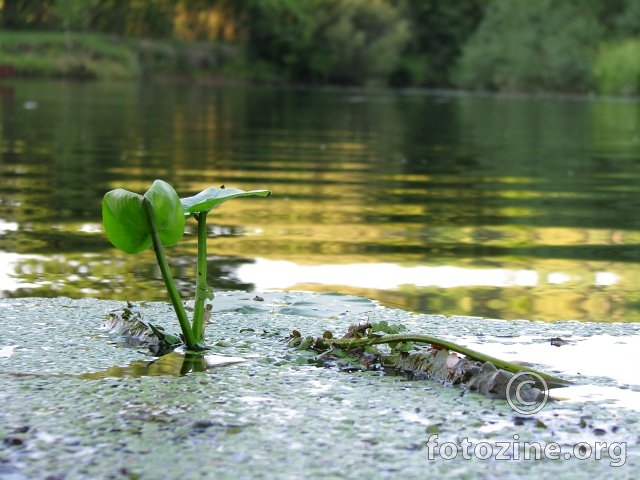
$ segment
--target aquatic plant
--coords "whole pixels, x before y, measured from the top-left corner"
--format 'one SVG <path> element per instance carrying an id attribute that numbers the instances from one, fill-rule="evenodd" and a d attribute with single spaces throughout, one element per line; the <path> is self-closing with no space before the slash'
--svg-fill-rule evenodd
<path id="1" fill-rule="evenodd" d="M 207 249 L 206 245 L 207 231 L 206 222 L 209 211 L 234 198 L 252 196 L 267 197 L 272 193 L 268 190 L 258 190 L 246 191 L 234 188 L 211 187 L 193 196 L 181 199 L 171 185 L 161 180 L 155 180 L 150 188 L 142 195 L 120 188 L 107 192 L 102 201 L 102 214 L 104 228 L 108 239 L 113 245 L 129 254 L 139 253 L 153 246 L 161 273 L 180 326 L 184 343 L 189 350 L 205 350 L 206 304 L 208 299 L 213 299 L 213 291 L 207 284 Z M 184 235 L 185 220 L 193 216 L 197 221 L 197 264 L 195 297 L 193 317 L 190 322 L 164 252 L 164 247 L 169 247 L 178 243 Z M 169 343 L 178 343 L 179 339 L 154 329 L 155 333 Z"/>
<path id="2" fill-rule="evenodd" d="M 339 338 L 335 337 L 331 331 L 325 331 L 321 337 L 304 336 L 295 329 L 288 339 L 288 345 L 302 351 L 314 351 L 320 354 L 302 359 L 302 361 L 321 366 L 339 365 L 342 371 L 377 369 L 383 368 L 388 371 L 394 371 L 413 379 L 429 379 L 462 387 L 469 391 L 476 391 L 492 398 L 506 399 L 510 394 L 510 384 L 514 382 L 513 388 L 529 402 L 546 395 L 549 389 L 569 386 L 571 382 L 524 365 L 499 359 L 447 340 L 427 335 L 405 332 L 405 325 L 391 324 L 383 321 L 378 323 L 364 323 L 350 326 L 346 334 Z M 382 345 L 387 345 L 387 350 L 377 349 Z M 418 344 L 427 346 L 421 348 Z"/>

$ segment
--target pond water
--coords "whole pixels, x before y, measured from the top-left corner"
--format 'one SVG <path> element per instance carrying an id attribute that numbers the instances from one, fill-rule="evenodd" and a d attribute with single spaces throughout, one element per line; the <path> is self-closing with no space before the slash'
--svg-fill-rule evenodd
<path id="1" fill-rule="evenodd" d="M 183 197 L 213 185 L 273 189 L 270 199 L 240 199 L 225 205 L 209 216 L 209 280 L 216 290 L 253 290 L 286 289 L 341 292 L 376 299 L 386 304 L 420 312 L 513 319 L 640 322 L 640 104 L 609 99 L 501 97 L 419 92 L 291 89 L 257 87 L 43 82 L 19 81 L 0 85 L 0 297 L 44 296 L 97 297 L 106 299 L 165 300 L 165 291 L 152 251 L 133 257 L 113 249 L 101 230 L 100 201 L 105 192 L 118 186 L 143 193 L 157 177 L 170 182 Z M 192 293 L 195 274 L 195 223 L 189 223 L 185 240 L 167 252 L 184 295 Z"/>

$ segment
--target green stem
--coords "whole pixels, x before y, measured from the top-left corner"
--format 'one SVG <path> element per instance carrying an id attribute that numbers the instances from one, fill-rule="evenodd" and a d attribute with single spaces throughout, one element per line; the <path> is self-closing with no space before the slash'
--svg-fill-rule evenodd
<path id="1" fill-rule="evenodd" d="M 207 212 L 199 212 L 197 216 L 198 225 L 197 230 L 197 258 L 196 291 L 192 329 L 198 342 L 204 342 L 204 337 L 206 325 L 204 310 L 207 298 L 210 298 L 210 289 L 207 284 L 206 280 L 207 272 L 207 241 L 206 220 Z"/>
<path id="2" fill-rule="evenodd" d="M 146 211 L 147 217 L 157 261 L 161 271 L 163 279 L 179 322 L 187 348 L 192 349 L 197 349 L 200 347 L 193 332 L 176 286 L 172 276 L 170 268 L 164 252 L 163 246 L 158 234 L 153 215 L 153 208 L 151 203 L 145 196 L 142 201 Z"/>
<path id="3" fill-rule="evenodd" d="M 481 362 L 489 362 L 493 364 L 498 368 L 514 373 L 523 371 L 537 374 L 554 385 L 567 385 L 569 381 L 536 370 L 526 366 L 505 361 L 476 351 L 449 341 L 425 335 L 413 334 L 389 334 L 380 336 L 356 338 L 320 339 L 316 339 L 316 347 L 320 341 L 320 348 L 336 347 L 346 350 L 379 344 L 390 343 L 401 343 L 405 342 L 426 343 L 465 355 L 467 358 Z"/>

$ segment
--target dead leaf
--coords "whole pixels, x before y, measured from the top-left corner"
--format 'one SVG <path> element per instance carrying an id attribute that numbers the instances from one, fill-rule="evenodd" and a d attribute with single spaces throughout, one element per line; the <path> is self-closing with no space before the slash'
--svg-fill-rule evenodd
<path id="1" fill-rule="evenodd" d="M 453 352 L 448 355 L 446 362 L 446 365 L 449 370 L 451 370 L 457 365 L 460 360 L 460 359 L 456 353 Z"/>

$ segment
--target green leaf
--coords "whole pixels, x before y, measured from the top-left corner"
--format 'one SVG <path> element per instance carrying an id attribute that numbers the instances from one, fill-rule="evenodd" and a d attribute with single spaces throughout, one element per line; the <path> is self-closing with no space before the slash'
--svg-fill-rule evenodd
<path id="1" fill-rule="evenodd" d="M 143 196 L 123 189 L 116 189 L 106 193 L 102 202 L 102 210 L 103 224 L 108 239 L 113 245 L 130 254 L 138 253 L 149 247 L 152 243 L 145 211 L 143 207 Z"/>
<path id="2" fill-rule="evenodd" d="M 181 343 L 181 339 L 177 336 L 163 331 L 150 322 L 147 323 L 149 327 L 157 337 L 159 341 L 163 341 L 170 345 L 177 345 Z"/>
<path id="3" fill-rule="evenodd" d="M 267 197 L 271 194 L 271 190 L 256 190 L 246 191 L 234 188 L 221 188 L 211 187 L 193 196 L 180 199 L 185 215 L 207 212 L 225 202 L 233 198 L 253 196 Z"/>
<path id="4" fill-rule="evenodd" d="M 307 336 L 300 344 L 298 347 L 298 350 L 308 350 L 314 342 L 314 338 L 311 336 Z"/>
<path id="5" fill-rule="evenodd" d="M 116 189 L 106 193 L 102 202 L 103 223 L 108 239 L 113 245 L 130 254 L 140 253 L 152 245 L 152 240 L 150 228 L 144 203 L 145 198 L 149 201 L 152 207 L 154 223 L 163 245 L 168 246 L 176 244 L 183 237 L 185 218 L 180 200 L 174 189 L 167 183 L 161 180 L 156 180 L 148 191 L 143 196 L 123 189 Z"/>
<path id="6" fill-rule="evenodd" d="M 161 241 L 164 246 L 172 246 L 179 242 L 184 233 L 185 220 L 182 206 L 177 193 L 169 184 L 161 180 L 155 180 L 152 186 L 143 196 L 151 202 L 155 226 Z"/>
<path id="7" fill-rule="evenodd" d="M 414 346 L 412 342 L 401 342 L 398 348 L 400 350 L 398 351 L 407 352 L 413 350 Z"/>

